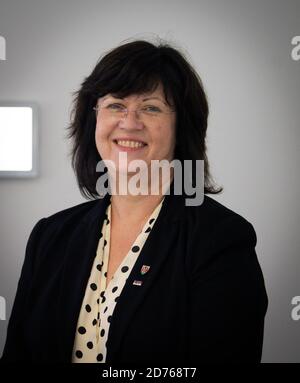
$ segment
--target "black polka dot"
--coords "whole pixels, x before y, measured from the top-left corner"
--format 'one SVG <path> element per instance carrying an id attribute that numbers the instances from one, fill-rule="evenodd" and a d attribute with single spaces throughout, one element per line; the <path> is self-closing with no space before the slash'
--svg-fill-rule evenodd
<path id="1" fill-rule="evenodd" d="M 102 291 L 100 294 L 101 297 L 103 297 L 103 296 L 105 292 L 106 291 Z"/>
<path id="2" fill-rule="evenodd" d="M 101 239 L 103 235 L 101 231 L 99 239 L 100 237 Z"/>
<path id="3" fill-rule="evenodd" d="M 116 292 L 118 288 L 117 286 L 112 289 L 112 293 Z"/>
<path id="4" fill-rule="evenodd" d="M 102 267 L 103 266 L 99 264 L 95 267 L 100 271 L 101 271 Z"/>
<path id="5" fill-rule="evenodd" d="M 87 304 L 85 307 L 85 308 L 87 312 L 91 312 L 91 308 L 90 305 Z"/>
<path id="6" fill-rule="evenodd" d="M 155 219 L 153 217 L 149 222 L 149 224 L 152 224 L 153 223 Z"/>
<path id="7" fill-rule="evenodd" d="M 106 246 L 107 242 L 107 240 L 104 240 L 104 246 Z"/>
<path id="8" fill-rule="evenodd" d="M 110 222 L 108 218 L 107 220 L 107 224 L 111 223 Z"/>
<path id="9" fill-rule="evenodd" d="M 123 266 L 121 269 L 122 272 L 124 273 L 128 271 L 129 269 L 129 267 L 127 266 Z"/>
<path id="10" fill-rule="evenodd" d="M 97 300 L 97 304 L 99 304 L 99 297 Z"/>
<path id="11" fill-rule="evenodd" d="M 94 319 L 92 323 L 94 327 L 97 323 L 97 319 Z"/>
<path id="12" fill-rule="evenodd" d="M 97 361 L 99 361 L 99 362 L 103 360 L 103 353 L 102 355 L 101 353 L 97 355 Z"/>
<path id="13" fill-rule="evenodd" d="M 151 227 L 148 227 L 145 232 L 146 233 L 150 232 L 151 231 Z"/>
<path id="14" fill-rule="evenodd" d="M 104 303 L 106 300 L 105 296 L 103 296 L 102 299 L 101 303 Z"/>
<path id="15" fill-rule="evenodd" d="M 110 324 L 112 318 L 111 314 L 110 316 L 108 316 L 107 320 Z"/>
<path id="16" fill-rule="evenodd" d="M 77 350 L 75 354 L 77 358 L 81 359 L 83 357 L 83 353 L 81 351 Z"/>
<path id="17" fill-rule="evenodd" d="M 119 296 L 115 298 L 115 302 L 117 302 L 119 298 Z"/>
<path id="18" fill-rule="evenodd" d="M 105 272 L 104 275 L 105 279 L 107 276 L 107 272 Z"/>
<path id="19" fill-rule="evenodd" d="M 109 306 L 107 306 L 104 311 L 104 313 L 107 311 L 108 307 Z"/>
<path id="20" fill-rule="evenodd" d="M 100 313 L 98 311 L 97 316 L 98 321 L 100 318 Z"/>
<path id="21" fill-rule="evenodd" d="M 93 348 L 93 343 L 92 342 L 88 342 L 87 345 L 88 348 L 91 349 Z"/>
<path id="22" fill-rule="evenodd" d="M 133 250 L 131 251 L 135 253 L 138 252 L 140 250 L 139 246 L 133 246 L 131 250 Z"/>
<path id="23" fill-rule="evenodd" d="M 86 329 L 82 326 L 78 328 L 78 332 L 81 334 L 85 334 L 86 333 Z"/>
<path id="24" fill-rule="evenodd" d="M 105 331 L 103 328 L 100 333 L 100 336 L 103 337 L 105 333 Z"/>
<path id="25" fill-rule="evenodd" d="M 93 284 L 90 284 L 90 286 L 93 291 L 97 290 L 97 285 L 95 283 L 91 283 Z"/>

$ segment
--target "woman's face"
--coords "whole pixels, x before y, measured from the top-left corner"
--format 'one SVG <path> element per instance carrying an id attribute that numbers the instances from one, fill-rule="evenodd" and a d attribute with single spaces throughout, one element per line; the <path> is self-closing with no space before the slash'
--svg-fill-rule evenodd
<path id="1" fill-rule="evenodd" d="M 97 104 L 98 108 L 95 136 L 97 150 L 103 160 L 110 160 L 114 162 L 117 172 L 124 172 L 128 173 L 126 165 L 124 161 L 119 164 L 119 153 L 127 153 L 127 167 L 132 160 L 145 160 L 148 170 L 152 160 L 160 160 L 165 159 L 171 162 L 174 156 L 175 142 L 175 132 L 176 114 L 166 102 L 161 83 L 154 92 L 141 95 L 131 95 L 123 99 L 117 98 L 110 94 L 99 99 Z M 124 108 L 128 108 L 128 113 L 124 114 Z M 138 109 L 138 113 L 133 112 Z"/>

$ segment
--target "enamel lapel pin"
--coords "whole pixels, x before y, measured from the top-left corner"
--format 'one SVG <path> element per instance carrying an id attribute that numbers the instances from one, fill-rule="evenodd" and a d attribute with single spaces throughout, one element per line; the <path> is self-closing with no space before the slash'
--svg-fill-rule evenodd
<path id="1" fill-rule="evenodd" d="M 143 275 L 147 273 L 149 271 L 150 267 L 151 266 L 145 265 L 143 265 L 140 272 L 141 272 L 141 275 Z"/>
<path id="2" fill-rule="evenodd" d="M 140 271 L 141 275 L 143 275 L 147 273 L 149 271 L 150 267 L 151 266 L 145 265 L 143 265 Z M 133 285 L 141 286 L 143 282 L 140 280 L 134 280 Z"/>

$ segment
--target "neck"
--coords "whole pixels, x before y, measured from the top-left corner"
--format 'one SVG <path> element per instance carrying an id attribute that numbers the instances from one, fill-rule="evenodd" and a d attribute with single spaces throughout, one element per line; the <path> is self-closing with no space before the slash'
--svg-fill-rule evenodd
<path id="1" fill-rule="evenodd" d="M 112 194 L 111 198 L 111 202 L 112 216 L 115 217 L 115 221 L 121 222 L 123 223 L 130 222 L 130 224 L 139 224 L 148 218 L 156 207 L 157 207 L 162 200 L 173 178 L 173 173 L 171 179 L 164 183 L 160 181 L 159 193 L 153 195 L 150 193 L 151 189 L 149 184 L 148 189 L 149 193 L 145 195 L 134 195 L 129 193 L 125 195 L 117 194 Z"/>

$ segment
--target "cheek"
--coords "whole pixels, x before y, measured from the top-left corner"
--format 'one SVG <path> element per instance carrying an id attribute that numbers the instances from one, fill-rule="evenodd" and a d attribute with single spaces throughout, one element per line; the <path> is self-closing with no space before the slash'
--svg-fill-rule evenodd
<path id="1" fill-rule="evenodd" d="M 110 133 L 110 130 L 104 125 L 97 124 L 96 126 L 95 133 L 95 137 L 96 143 L 100 144 L 100 142 L 103 146 L 107 140 Z"/>
<path id="2" fill-rule="evenodd" d="M 95 138 L 96 146 L 99 152 L 99 147 L 101 140 L 101 133 L 99 127 L 96 126 L 95 133 Z"/>
<path id="3" fill-rule="evenodd" d="M 103 127 L 99 124 L 97 124 L 96 127 L 95 132 L 95 136 L 97 140 L 101 140 L 103 136 L 104 131 Z"/>
<path id="4" fill-rule="evenodd" d="M 168 152 L 173 151 L 175 146 L 175 130 L 173 126 L 170 126 L 164 133 L 164 137 L 163 142 L 165 142 L 166 148 Z"/>
<path id="5" fill-rule="evenodd" d="M 95 134 L 95 141 L 97 150 L 101 157 L 105 157 L 106 153 L 106 142 L 107 132 L 106 132 L 104 127 L 99 124 L 96 125 Z"/>

